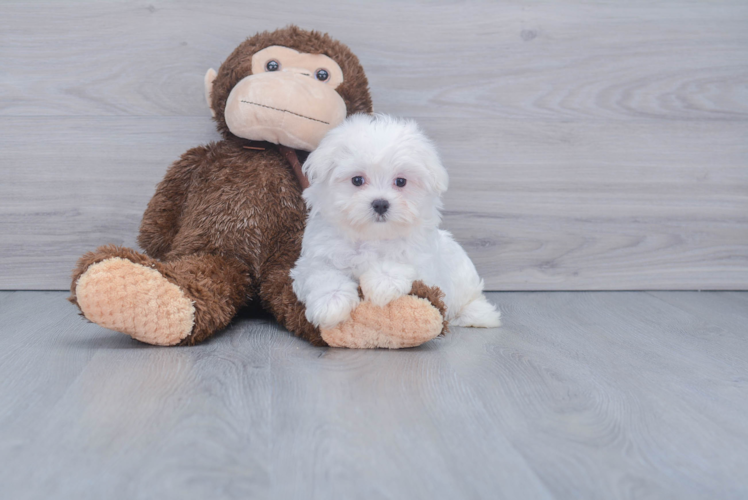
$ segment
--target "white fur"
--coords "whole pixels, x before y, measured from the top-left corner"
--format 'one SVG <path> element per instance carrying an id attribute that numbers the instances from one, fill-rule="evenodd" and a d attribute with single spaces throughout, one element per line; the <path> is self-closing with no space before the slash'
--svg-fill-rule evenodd
<path id="1" fill-rule="evenodd" d="M 303 192 L 310 212 L 303 240 L 301 256 L 291 272 L 297 297 L 305 304 L 307 319 L 315 325 L 328 329 L 347 319 L 359 302 L 357 291 L 359 284 L 366 299 L 381 306 L 409 292 L 414 279 L 437 286 L 444 292 L 448 320 L 455 326 L 493 327 L 500 325 L 500 314 L 482 293 L 483 283 L 469 257 L 448 232 L 439 229 L 441 203 L 440 196 L 448 187 L 448 176 L 433 145 L 415 123 L 386 116 L 355 115 L 328 133 L 315 151 L 311 153 L 303 167 L 311 185 Z M 372 200 L 385 199 L 391 206 L 382 217 L 372 209 Z M 356 176 L 364 177 L 365 182 L 360 188 L 353 185 L 352 178 Z M 397 177 L 408 181 L 402 188 L 395 185 Z"/>

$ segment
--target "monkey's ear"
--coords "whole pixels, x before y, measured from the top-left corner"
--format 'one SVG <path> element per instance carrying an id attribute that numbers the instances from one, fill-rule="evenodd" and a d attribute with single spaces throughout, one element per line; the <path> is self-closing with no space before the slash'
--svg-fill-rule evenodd
<path id="1" fill-rule="evenodd" d="M 206 101 L 211 112 L 214 118 L 215 116 L 215 112 L 212 107 L 211 102 L 211 95 L 214 81 L 217 75 L 216 71 L 211 67 L 206 73 L 204 79 L 205 95 Z"/>

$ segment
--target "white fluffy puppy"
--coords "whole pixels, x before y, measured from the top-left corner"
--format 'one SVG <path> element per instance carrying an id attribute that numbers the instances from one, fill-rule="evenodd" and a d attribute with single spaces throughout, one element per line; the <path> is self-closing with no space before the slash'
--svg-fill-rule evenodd
<path id="1" fill-rule="evenodd" d="M 447 231 L 438 229 L 440 222 L 441 195 L 448 187 L 448 176 L 432 143 L 413 122 L 380 115 L 355 115 L 328 133 L 305 163 L 303 169 L 311 183 L 303 194 L 310 211 L 303 239 L 301 255 L 291 273 L 295 294 L 306 305 L 306 318 L 317 327 L 330 328 L 347 319 L 359 302 L 359 283 L 365 299 L 382 306 L 410 291 L 414 279 L 437 286 L 444 292 L 448 321 L 457 326 L 494 327 L 500 325 L 500 314 L 482 293 L 483 283 L 469 257 Z"/>

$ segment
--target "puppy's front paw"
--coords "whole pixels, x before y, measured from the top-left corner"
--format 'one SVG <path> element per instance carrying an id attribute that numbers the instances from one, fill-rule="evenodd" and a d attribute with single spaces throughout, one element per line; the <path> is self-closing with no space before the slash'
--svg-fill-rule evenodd
<path id="1" fill-rule="evenodd" d="M 415 271 L 403 266 L 401 269 L 390 269 L 391 272 L 383 272 L 380 270 L 374 270 L 368 271 L 361 275 L 360 282 L 361 289 L 365 298 L 375 305 L 382 307 L 402 296 L 408 294 L 411 289 L 415 275 Z"/>
<path id="2" fill-rule="evenodd" d="M 351 313 L 361 301 L 356 291 L 346 290 L 337 290 L 335 291 L 323 294 L 307 302 L 306 307 L 306 317 L 309 322 L 318 327 L 327 329 L 331 328 L 348 319 Z"/>

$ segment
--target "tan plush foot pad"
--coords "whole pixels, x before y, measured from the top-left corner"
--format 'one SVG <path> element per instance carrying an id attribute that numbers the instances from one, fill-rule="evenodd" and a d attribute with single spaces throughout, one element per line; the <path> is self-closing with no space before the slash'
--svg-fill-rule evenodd
<path id="1" fill-rule="evenodd" d="M 330 330 L 321 330 L 321 336 L 331 347 L 364 348 L 384 348 L 395 349 L 413 347 L 423 344 L 439 335 L 443 326 L 443 319 L 440 313 L 428 300 L 409 295 L 397 299 L 384 307 L 379 307 L 367 302 L 362 302 L 353 312 L 350 319 Z"/>
<path id="2" fill-rule="evenodd" d="M 155 270 L 118 257 L 114 257 L 90 266 L 77 282 L 76 293 L 77 301 L 85 317 L 100 326 L 127 334 L 142 342 L 157 345 L 175 345 L 191 333 L 194 322 L 194 307 L 192 303 L 176 285 L 170 282 Z"/>

